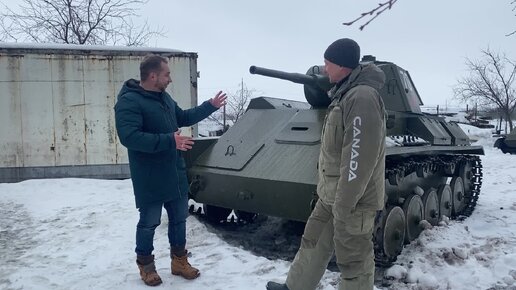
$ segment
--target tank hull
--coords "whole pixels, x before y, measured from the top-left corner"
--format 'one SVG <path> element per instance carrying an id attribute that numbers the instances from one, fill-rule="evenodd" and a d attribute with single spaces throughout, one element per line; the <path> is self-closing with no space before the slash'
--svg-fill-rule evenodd
<path id="1" fill-rule="evenodd" d="M 225 170 L 194 167 L 189 170 L 189 176 L 192 184 L 191 197 L 197 202 L 227 208 L 304 222 L 308 219 L 313 205 L 317 198 L 316 193 L 317 184 L 315 179 L 310 183 L 303 183 L 270 179 L 263 179 L 245 176 L 236 172 L 229 172 Z M 400 200 L 414 193 L 415 189 L 419 187 L 424 190 L 431 188 L 437 188 L 442 184 L 447 184 L 454 173 L 447 174 L 443 172 L 433 172 L 424 177 L 419 177 L 415 170 L 400 178 L 403 180 L 398 184 L 391 184 L 386 173 L 385 186 L 386 205 L 398 204 Z M 435 155 L 440 150 L 433 150 L 421 151 L 417 154 L 391 154 L 386 157 L 387 164 L 399 164 L 408 159 L 434 157 L 466 156 L 459 151 L 452 155 L 448 147 L 447 154 Z M 464 148 L 463 151 L 475 151 L 481 148 Z M 318 148 L 314 148 L 312 155 L 318 155 Z M 309 168 L 315 176 L 317 173 L 315 168 Z M 440 151 L 446 151 L 442 147 Z"/>
<path id="2" fill-rule="evenodd" d="M 302 221 L 306 221 L 311 211 L 311 203 L 314 198 L 316 190 L 316 184 L 304 184 L 273 180 L 268 180 L 238 176 L 232 176 L 220 171 L 214 171 L 192 170 L 192 174 L 203 177 L 201 182 L 205 184 L 203 189 L 192 194 L 192 198 L 196 201 L 205 204 L 215 205 L 215 206 L 254 213 L 285 218 L 291 220 Z M 296 201 L 297 206 L 292 206 L 292 201 Z M 196 180 L 194 177 L 193 181 L 195 184 Z"/>

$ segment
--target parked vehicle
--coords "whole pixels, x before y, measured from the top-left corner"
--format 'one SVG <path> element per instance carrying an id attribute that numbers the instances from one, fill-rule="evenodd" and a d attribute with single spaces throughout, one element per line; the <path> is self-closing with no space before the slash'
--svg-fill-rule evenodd
<path id="1" fill-rule="evenodd" d="M 500 138 L 497 139 L 494 144 L 494 147 L 498 148 L 504 153 L 516 154 L 516 130 L 513 130 L 511 133 L 507 134 L 500 135 Z"/>

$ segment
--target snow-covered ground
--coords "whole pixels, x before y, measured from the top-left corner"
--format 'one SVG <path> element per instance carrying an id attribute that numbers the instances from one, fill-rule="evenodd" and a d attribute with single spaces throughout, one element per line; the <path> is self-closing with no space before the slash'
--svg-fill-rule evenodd
<path id="1" fill-rule="evenodd" d="M 80 179 L 49 179 L 45 180 L 32 180 L 11 184 L 0 184 L 0 289 L 150 289 L 141 282 L 135 263 L 134 248 L 135 225 L 138 217 L 134 204 L 130 180 L 113 181 Z M 385 271 L 392 281 L 390 286 L 377 285 L 378 289 L 516 289 L 516 155 L 505 155 L 491 146 L 494 142 L 489 129 L 483 130 L 461 124 L 466 132 L 484 146 L 487 155 L 482 157 L 484 177 L 481 195 L 475 212 L 465 221 L 451 221 L 446 225 L 427 230 L 415 241 L 404 249 L 395 266 Z M 187 219 L 187 246 L 192 254 L 190 262 L 201 269 L 202 274 L 197 280 L 189 281 L 170 274 L 165 213 L 155 235 L 157 268 L 164 282 L 158 289 L 225 289 L 265 289 L 265 283 L 271 279 L 281 281 L 285 278 L 290 262 L 282 260 L 270 260 L 226 243 L 194 216 Z M 318 290 L 335 289 L 339 278 L 338 272 L 326 271 Z"/>

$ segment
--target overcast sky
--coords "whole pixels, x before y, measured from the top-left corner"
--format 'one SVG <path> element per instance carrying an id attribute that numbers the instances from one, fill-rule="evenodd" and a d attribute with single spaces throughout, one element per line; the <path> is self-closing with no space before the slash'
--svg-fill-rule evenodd
<path id="1" fill-rule="evenodd" d="M 242 78 L 248 88 L 258 90 L 256 96 L 261 95 L 304 101 L 302 86 L 285 81 L 249 74 L 249 66 L 254 65 L 292 72 L 304 72 L 314 64 L 323 64 L 323 52 L 330 43 L 339 38 L 347 37 L 355 39 L 361 46 L 363 54 L 374 54 L 378 60 L 391 61 L 409 71 L 425 105 L 443 105 L 454 103 L 452 88 L 459 78 L 466 75 L 465 58 L 478 59 L 481 49 L 489 48 L 506 54 L 516 62 L 516 35 L 508 37 L 504 35 L 516 29 L 516 11 L 512 10 L 511 0 L 435 0 L 431 1 L 413 0 L 399 0 L 391 11 L 387 11 L 362 31 L 358 29 L 359 25 L 348 27 L 341 24 L 375 7 L 381 0 L 262 0 L 256 1 L 234 0 L 178 0 L 166 1 L 151 0 L 141 8 L 142 20 L 147 17 L 150 25 L 164 27 L 167 36 L 154 41 L 148 45 L 198 53 L 199 87 L 199 97 L 201 101 L 211 97 L 220 89 L 230 92 L 237 91 Z M 0 0 L 11 6 L 18 0 Z"/>
<path id="2" fill-rule="evenodd" d="M 476 0 L 437 0 L 431 1 L 399 0 L 391 11 L 387 11 L 362 31 L 356 26 L 348 27 L 341 24 L 358 16 L 361 12 L 374 8 L 380 0 L 319 0 L 315 1 L 285 0 L 267 0 L 253 1 L 231 0 L 217 1 L 209 0 L 165 1 L 151 0 L 142 11 L 152 25 L 162 25 L 167 31 L 167 36 L 149 45 L 198 52 L 198 68 L 200 72 L 199 95 L 201 100 L 211 97 L 218 88 L 235 92 L 242 78 L 248 87 L 259 91 L 261 95 L 304 101 L 302 86 L 279 80 L 248 74 L 249 65 L 255 65 L 292 72 L 305 72 L 311 65 L 323 63 L 323 52 L 332 41 L 344 37 L 354 38 L 360 45 L 364 54 L 374 54 L 379 60 L 392 61 L 410 72 L 425 105 L 450 104 L 453 95 L 452 88 L 459 77 L 466 75 L 465 58 L 479 58 L 480 50 L 488 47 L 507 54 L 516 61 L 516 35 L 509 37 L 504 36 L 516 28 L 516 17 L 509 0 L 482 1 Z"/>

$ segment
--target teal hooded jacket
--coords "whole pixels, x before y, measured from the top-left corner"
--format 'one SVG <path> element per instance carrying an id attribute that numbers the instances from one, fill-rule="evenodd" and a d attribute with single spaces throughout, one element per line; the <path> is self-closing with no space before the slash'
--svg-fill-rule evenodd
<path id="1" fill-rule="evenodd" d="M 118 95 L 117 102 L 115 106 L 115 119 L 117 132 L 121 143 L 128 149 L 129 165 L 137 208 L 154 203 L 162 203 L 176 199 L 184 194 L 188 194 L 188 185 L 184 161 L 176 147 L 175 139 L 173 135 L 179 128 L 193 125 L 207 117 L 218 109 L 207 101 L 196 107 L 185 110 L 181 109 L 167 92 L 150 92 L 143 89 L 137 80 L 131 79 L 126 81 Z"/>

